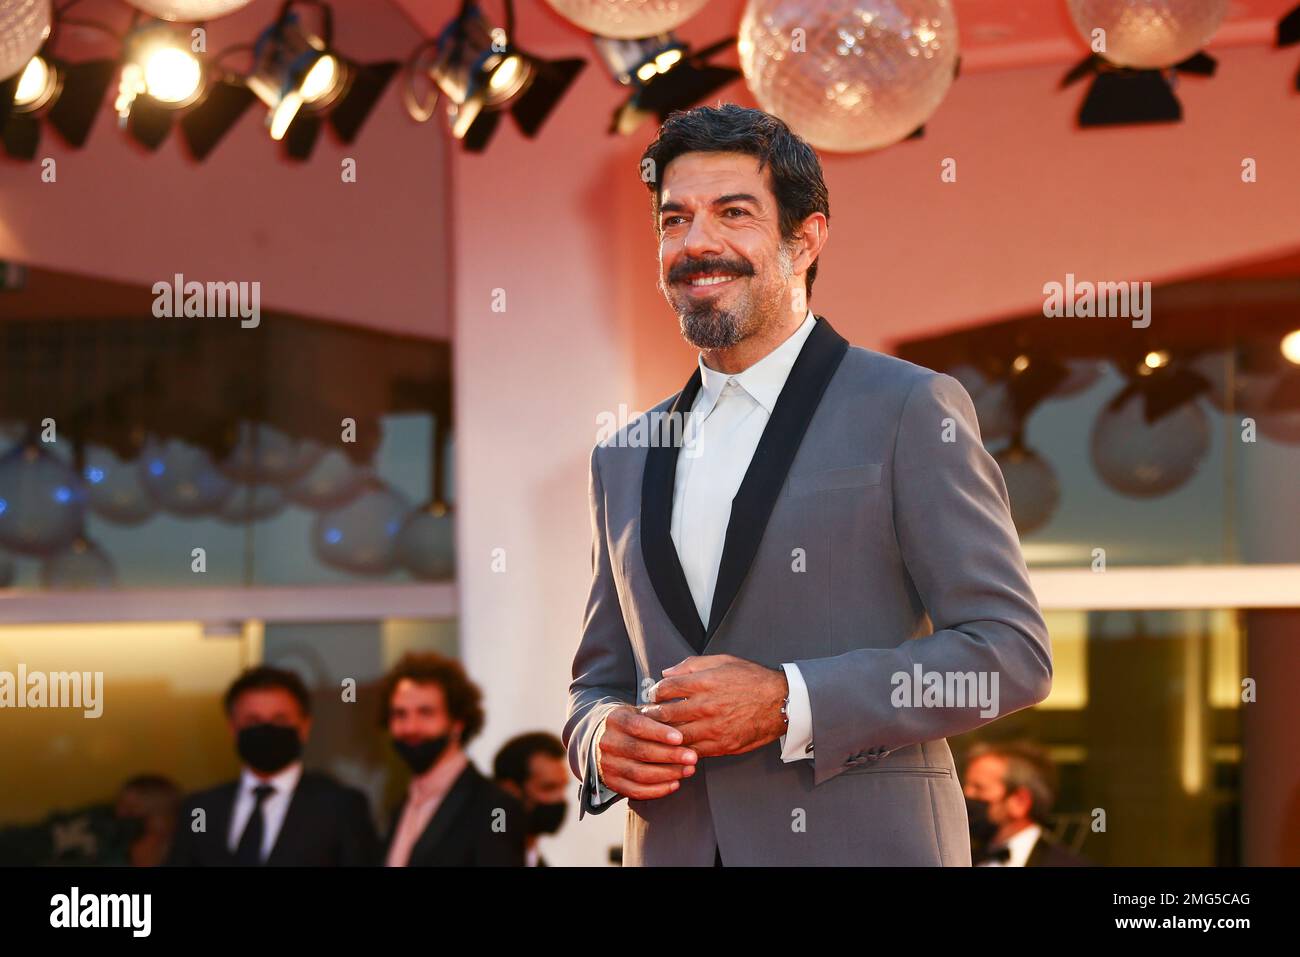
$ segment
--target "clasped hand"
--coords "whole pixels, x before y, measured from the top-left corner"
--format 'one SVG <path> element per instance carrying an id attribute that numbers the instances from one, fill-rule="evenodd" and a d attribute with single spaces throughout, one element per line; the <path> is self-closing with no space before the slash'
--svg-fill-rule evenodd
<path id="1" fill-rule="evenodd" d="M 619 707 L 608 714 L 596 745 L 600 777 L 606 787 L 639 801 L 661 797 L 676 791 L 682 778 L 691 776 L 700 757 L 746 753 L 777 739 L 786 731 L 780 708 L 789 690 L 784 672 L 729 655 L 693 656 L 663 671 L 664 678 L 648 689 L 649 704 Z"/>

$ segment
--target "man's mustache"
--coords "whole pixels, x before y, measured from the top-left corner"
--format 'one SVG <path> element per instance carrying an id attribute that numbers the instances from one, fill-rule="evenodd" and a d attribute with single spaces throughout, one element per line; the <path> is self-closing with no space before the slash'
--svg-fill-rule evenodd
<path id="1" fill-rule="evenodd" d="M 749 276 L 753 274 L 753 269 L 750 264 L 742 262 L 733 263 L 720 260 L 700 260 L 680 263 L 669 272 L 669 281 L 674 283 L 684 281 L 687 277 L 697 273 L 706 272 L 723 272 L 732 273 L 739 276 Z"/>

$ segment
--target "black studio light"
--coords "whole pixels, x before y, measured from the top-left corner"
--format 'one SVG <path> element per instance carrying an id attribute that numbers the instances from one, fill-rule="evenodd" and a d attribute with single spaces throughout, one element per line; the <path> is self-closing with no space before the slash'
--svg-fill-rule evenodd
<path id="1" fill-rule="evenodd" d="M 310 157 L 323 126 L 328 124 L 343 143 L 353 142 L 400 64 L 395 61 L 361 64 L 342 55 L 333 44 L 333 17 L 329 5 L 315 0 L 286 0 L 275 19 L 251 45 L 252 68 L 245 76 L 224 71 L 212 80 L 209 95 L 182 120 L 182 130 L 191 152 L 199 159 L 205 158 L 256 99 L 267 107 L 266 125 L 273 140 L 284 142 L 288 156 L 301 160 Z M 316 27 L 307 24 L 299 9 L 310 7 L 318 13 Z M 231 49 L 217 58 L 219 63 Z"/>
<path id="2" fill-rule="evenodd" d="M 593 41 L 600 56 L 613 78 L 632 91 L 628 99 L 615 110 L 609 129 L 610 133 L 630 134 L 648 118 L 657 117 L 661 123 L 674 110 L 688 108 L 742 76 L 740 70 L 708 64 L 707 59 L 714 54 L 735 44 L 735 37 L 727 38 L 693 54 L 687 45 L 669 32 L 655 36 L 632 40 L 593 36 Z"/>
<path id="3" fill-rule="evenodd" d="M 1277 47 L 1285 47 L 1300 44 L 1300 6 L 1296 6 L 1279 21 L 1277 28 L 1276 43 Z M 1300 70 L 1294 77 L 1294 89 L 1300 92 Z"/>
<path id="4" fill-rule="evenodd" d="M 1078 115 L 1080 127 L 1095 127 L 1132 124 L 1143 124 L 1182 121 L 1182 109 L 1174 91 L 1176 78 L 1179 73 L 1208 77 L 1213 76 L 1218 62 L 1205 52 L 1199 52 L 1166 69 L 1141 69 L 1114 65 L 1098 54 L 1093 54 L 1072 68 L 1061 80 L 1061 89 L 1090 76 L 1092 81 Z"/>
<path id="5" fill-rule="evenodd" d="M 55 10 L 53 26 L 49 37 L 24 68 L 0 84 L 0 138 L 8 155 L 16 159 L 33 159 L 38 151 L 42 124 L 48 124 L 73 148 L 84 146 L 118 64 L 114 57 L 73 63 L 56 56 L 54 48 L 63 28 L 74 26 L 87 26 L 106 33 L 116 43 L 118 38 L 109 28 L 95 22 L 62 19 Z"/>
<path id="6" fill-rule="evenodd" d="M 408 64 L 410 75 L 406 105 L 414 118 L 423 121 L 431 115 L 432 109 L 417 102 L 410 89 L 421 76 L 428 76 L 446 98 L 451 133 L 470 153 L 485 150 L 504 113 L 509 113 L 524 136 L 534 137 L 587 62 L 581 59 L 545 60 L 522 50 L 515 42 L 513 2 L 505 0 L 505 28 L 492 26 L 475 1 L 463 0 L 459 13 L 435 38 L 418 48 Z"/>
<path id="7" fill-rule="evenodd" d="M 206 91 L 206 67 L 202 59 L 191 49 L 189 29 L 161 20 L 146 20 L 132 24 L 122 43 L 122 65 L 117 96 L 114 105 L 120 124 L 136 142 L 150 150 L 157 149 L 171 130 L 176 114 L 202 99 Z"/>

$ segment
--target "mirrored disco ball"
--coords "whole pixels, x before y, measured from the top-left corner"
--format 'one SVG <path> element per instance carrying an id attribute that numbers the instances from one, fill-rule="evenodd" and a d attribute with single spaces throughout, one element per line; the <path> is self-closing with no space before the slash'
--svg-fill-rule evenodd
<path id="1" fill-rule="evenodd" d="M 454 519 L 450 511 L 427 506 L 410 513 L 398 535 L 397 551 L 398 563 L 416 578 L 435 581 L 452 579 L 454 575 Z"/>
<path id="2" fill-rule="evenodd" d="M 228 476 L 240 482 L 255 483 L 263 482 L 278 483 L 290 482 L 302 475 L 319 460 L 325 449 L 317 443 L 292 437 L 272 426 L 262 423 L 240 422 L 237 442 L 229 454 L 218 465 L 219 469 Z"/>
<path id="3" fill-rule="evenodd" d="M 325 564 L 343 571 L 366 575 L 381 574 L 391 570 L 396 564 L 398 535 L 411 508 L 409 500 L 396 490 L 373 479 L 354 500 L 340 507 L 318 515 L 313 525 L 312 541 L 315 554 Z"/>
<path id="4" fill-rule="evenodd" d="M 1009 439 L 1015 430 L 1016 420 L 1014 408 L 1009 391 L 1004 383 L 990 380 L 975 367 L 963 364 L 947 370 L 947 374 L 958 380 L 966 390 L 974 407 L 983 443 L 1003 441 Z"/>
<path id="5" fill-rule="evenodd" d="M 303 507 L 318 510 L 339 507 L 358 495 L 374 474 L 369 467 L 355 464 L 347 455 L 337 449 L 326 449 L 311 468 L 299 478 L 284 488 L 290 501 Z"/>
<path id="6" fill-rule="evenodd" d="M 1179 63 L 1200 50 L 1215 33 L 1228 12 L 1230 0 L 1067 0 L 1070 13 L 1085 42 L 1092 46 L 1093 30 L 1104 30 L 1105 44 L 1104 58 L 1116 65 L 1137 68 L 1163 68 Z"/>
<path id="7" fill-rule="evenodd" d="M 749 0 L 740 25 L 738 44 L 741 65 L 748 86 L 763 109 L 776 115 L 818 149 L 849 152 L 881 148 L 906 138 L 931 117 L 951 86 L 958 52 L 956 18 L 948 0 Z"/>
<path id="8" fill-rule="evenodd" d="M 0 588 L 6 588 L 11 586 L 16 579 L 17 573 L 17 568 L 16 563 L 11 556 L 0 550 Z"/>
<path id="9" fill-rule="evenodd" d="M 55 589 L 84 588 L 110 588 L 116 585 L 116 572 L 110 557 L 96 544 L 79 536 L 68 548 L 42 562 L 40 569 L 40 579 L 43 587 Z"/>
<path id="10" fill-rule="evenodd" d="M 86 447 L 82 478 L 89 508 L 96 515 L 106 520 L 124 525 L 138 525 L 153 515 L 156 508 L 153 498 L 142 483 L 138 463 L 123 461 L 109 448 L 89 443 Z"/>
<path id="11" fill-rule="evenodd" d="M 207 451 L 177 439 L 159 440 L 151 438 L 141 451 L 138 467 L 142 483 L 158 506 L 175 515 L 188 517 L 213 512 L 222 505 L 233 490 L 233 483 L 216 468 Z"/>
<path id="12" fill-rule="evenodd" d="M 275 516 L 287 507 L 288 500 L 283 490 L 277 486 L 266 484 L 240 484 L 235 487 L 230 495 L 217 510 L 217 518 L 229 523 L 240 524 L 265 520 Z"/>
<path id="13" fill-rule="evenodd" d="M 43 557 L 56 553 L 71 543 L 82 530 L 85 516 L 85 493 L 73 469 L 37 444 L 14 447 L 0 459 L 0 545 L 22 555 Z"/>
<path id="14" fill-rule="evenodd" d="M 1025 536 L 1042 527 L 1049 521 L 1058 506 L 1060 497 L 1059 485 L 1054 469 L 1036 451 L 1012 444 L 994 456 L 1002 471 L 1008 494 L 1013 522 L 1019 535 Z"/>
<path id="15" fill-rule="evenodd" d="M 692 17 L 706 5 L 707 0 L 548 0 L 549 5 L 571 22 L 591 33 L 601 36 L 623 39 L 637 39 L 657 35 L 674 29 Z"/>
<path id="16" fill-rule="evenodd" d="M 248 5 L 252 0 L 127 0 L 130 4 L 151 15 L 163 19 L 174 21 L 194 22 L 212 19 L 228 14 Z"/>
<path id="17" fill-rule="evenodd" d="M 1276 441 L 1300 445 L 1300 409 L 1274 408 L 1271 402 L 1284 377 L 1300 374 L 1291 368 L 1278 371 L 1246 371 L 1240 368 L 1229 368 L 1234 360 L 1230 352 L 1218 351 L 1200 356 L 1192 360 L 1192 367 L 1210 381 L 1212 389 L 1204 394 L 1217 410 L 1225 414 L 1231 409 L 1235 428 L 1240 426 L 1241 420 L 1248 417 L 1255 420 L 1258 432 Z M 1230 382 L 1233 394 L 1231 406 L 1227 401 Z"/>
<path id="18" fill-rule="evenodd" d="M 1145 401 L 1135 394 L 1117 409 L 1103 408 L 1093 425 L 1090 444 L 1092 462 L 1103 481 L 1115 491 L 1135 497 L 1151 497 L 1168 493 L 1185 483 L 1196 471 L 1208 450 L 1210 436 L 1206 414 L 1196 402 L 1185 403 L 1152 423 L 1145 421 Z"/>
<path id="19" fill-rule="evenodd" d="M 24 69 L 29 61 L 39 50 L 49 32 L 51 21 L 51 0 L 0 0 L 0 80 L 5 80 Z"/>

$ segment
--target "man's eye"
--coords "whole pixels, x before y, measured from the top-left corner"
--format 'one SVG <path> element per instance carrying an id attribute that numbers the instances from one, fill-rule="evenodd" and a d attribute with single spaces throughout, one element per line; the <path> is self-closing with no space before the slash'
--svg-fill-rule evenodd
<path id="1" fill-rule="evenodd" d="M 673 224 L 674 220 L 678 220 L 683 218 L 679 216 L 670 216 L 665 219 L 663 225 L 666 227 Z"/>
<path id="2" fill-rule="evenodd" d="M 729 213 L 733 212 L 737 212 L 743 215 L 747 215 L 747 211 L 742 208 L 736 207 L 729 207 L 725 212 Z"/>

